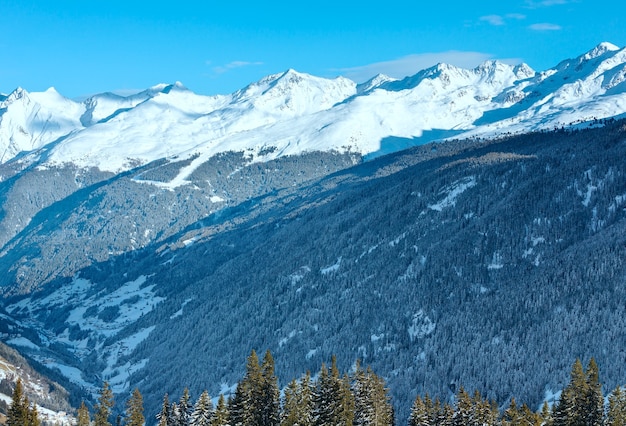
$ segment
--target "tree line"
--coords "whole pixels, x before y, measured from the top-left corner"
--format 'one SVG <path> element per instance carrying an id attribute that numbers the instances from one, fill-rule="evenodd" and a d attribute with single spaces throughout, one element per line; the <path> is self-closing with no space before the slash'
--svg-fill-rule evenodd
<path id="1" fill-rule="evenodd" d="M 162 407 L 154 418 L 158 426 L 392 426 L 395 422 L 394 412 L 386 382 L 369 368 L 363 368 L 358 361 L 350 374 L 340 374 L 334 356 L 329 369 L 324 363 L 314 380 L 308 371 L 302 378 L 291 380 L 281 393 L 274 370 L 274 359 L 268 350 L 261 361 L 253 350 L 248 358 L 244 377 L 238 383 L 233 394 L 227 398 L 221 393 L 215 406 L 207 391 L 203 391 L 194 404 L 186 387 L 178 402 L 170 402 L 168 394 L 164 395 Z M 599 368 L 593 357 L 585 370 L 580 360 L 575 361 L 571 370 L 569 383 L 552 406 L 545 402 L 539 411 L 533 411 L 526 403 L 520 404 L 513 397 L 502 411 L 496 401 L 485 399 L 477 389 L 471 394 L 461 386 L 452 400 L 442 401 L 427 394 L 415 398 L 408 421 L 408 426 L 626 426 L 626 393 L 619 385 L 605 398 L 599 378 Z M 108 382 L 104 382 L 98 401 L 93 408 L 93 419 L 84 401 L 77 412 L 76 426 L 113 426 L 109 421 L 114 407 L 114 397 Z M 40 426 L 36 405 L 29 403 L 18 378 L 7 418 L 7 426 Z M 116 426 L 144 426 L 143 397 L 136 388 L 126 402 L 125 415 L 116 417 Z"/>
<path id="2" fill-rule="evenodd" d="M 551 406 L 546 401 L 537 413 L 525 404 L 519 405 L 513 397 L 505 410 L 500 410 L 496 402 L 486 400 L 477 390 L 471 395 L 461 386 L 453 404 L 442 403 L 437 399 L 433 400 L 429 395 L 419 396 L 414 401 L 408 423 L 409 426 L 580 426 L 626 426 L 626 395 L 620 386 L 616 387 L 608 397 L 608 404 L 606 404 L 599 378 L 599 369 L 593 357 L 585 370 L 580 360 L 576 360 L 572 367 L 569 384 L 562 391 L 558 401 Z"/>

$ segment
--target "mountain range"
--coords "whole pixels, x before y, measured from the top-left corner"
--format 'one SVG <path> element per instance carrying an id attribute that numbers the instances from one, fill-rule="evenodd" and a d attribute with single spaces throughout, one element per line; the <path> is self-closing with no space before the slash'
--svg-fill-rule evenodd
<path id="1" fill-rule="evenodd" d="M 371 157 L 451 135 L 462 137 L 524 132 L 615 116 L 623 113 L 626 75 L 626 51 L 607 42 L 578 57 L 564 61 L 548 71 L 536 72 L 525 64 L 513 66 L 490 60 L 471 70 L 440 64 L 399 81 L 380 75 L 359 86 L 346 78 L 324 79 L 290 70 L 269 76 L 230 95 L 204 96 L 191 92 L 180 83 L 158 85 L 139 93 L 125 97 L 109 93 L 97 94 L 79 103 L 63 97 L 53 87 L 42 93 L 29 93 L 21 87 L 0 99 L 0 161 L 6 163 L 19 156 L 21 160 L 38 162 L 39 167 L 73 164 L 83 168 L 96 167 L 101 170 L 118 173 L 162 158 L 189 158 L 196 156 L 192 169 L 217 153 L 228 151 L 245 151 L 255 162 L 312 151 L 354 152 Z M 182 185 L 186 176 L 178 176 L 169 185 Z"/>
<path id="2" fill-rule="evenodd" d="M 624 340 L 623 292 L 626 213 L 626 143 L 626 50 L 604 42 L 587 53 L 542 72 L 492 61 L 470 70 L 440 64 L 400 80 L 380 75 L 361 85 L 344 78 L 324 79 L 290 70 L 269 76 L 230 95 L 197 96 L 179 83 L 156 86 L 130 96 L 102 93 L 81 101 L 68 100 L 53 89 L 33 94 L 21 88 L 0 97 L 0 338 L 47 369 L 57 371 L 66 388 L 92 396 L 106 379 L 121 397 L 137 386 L 144 392 L 147 409 L 155 414 L 164 392 L 177 396 L 186 385 L 197 395 L 206 387 L 213 396 L 232 391 L 251 349 L 273 351 L 279 376 L 294 376 L 317 368 L 334 353 L 347 370 L 358 357 L 388 379 L 401 420 L 417 393 L 427 391 L 447 398 L 461 382 L 505 404 L 513 394 L 537 405 L 563 388 L 572 358 L 596 356 L 612 383 L 626 380 L 624 350 L 610 343 Z"/>

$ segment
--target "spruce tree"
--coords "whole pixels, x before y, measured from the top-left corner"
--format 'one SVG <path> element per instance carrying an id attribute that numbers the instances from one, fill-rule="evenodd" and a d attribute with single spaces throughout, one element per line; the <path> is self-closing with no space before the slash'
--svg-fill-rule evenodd
<path id="1" fill-rule="evenodd" d="M 281 421 L 281 426 L 294 426 L 299 425 L 300 418 L 301 416 L 299 402 L 299 395 L 300 389 L 297 381 L 294 378 L 287 386 L 284 391 Z"/>
<path id="2" fill-rule="evenodd" d="M 370 424 L 370 422 L 373 417 L 373 406 L 371 403 L 371 394 L 366 373 L 361 366 L 359 361 L 357 360 L 353 383 L 352 384 L 352 391 L 355 403 L 355 409 L 354 426 L 360 426 Z"/>
<path id="3" fill-rule="evenodd" d="M 426 412 L 427 418 L 428 423 L 434 425 L 437 420 L 439 412 L 441 408 L 439 400 L 433 401 L 427 392 L 424 396 L 423 401 Z"/>
<path id="4" fill-rule="evenodd" d="M 190 397 L 188 388 L 186 386 L 181 397 L 178 404 L 178 408 L 179 412 L 177 426 L 189 426 L 190 422 L 191 412 L 192 414 L 193 407 L 190 401 Z"/>
<path id="5" fill-rule="evenodd" d="M 340 392 L 336 382 L 331 376 L 325 364 L 323 363 L 317 380 L 315 385 L 315 389 L 313 397 L 314 403 L 314 425 L 317 426 L 333 425 L 337 424 L 340 399 Z"/>
<path id="6" fill-rule="evenodd" d="M 95 411 L 94 416 L 94 426 L 111 426 L 108 420 L 112 409 L 114 405 L 113 393 L 107 381 L 105 381 L 101 390 L 100 395 L 98 399 L 98 403 L 94 408 Z"/>
<path id="7" fill-rule="evenodd" d="M 599 378 L 599 369 L 594 358 L 590 359 L 586 372 L 586 386 L 587 394 L 585 400 L 585 422 L 586 426 L 602 426 L 604 414 L 604 399 Z"/>
<path id="8" fill-rule="evenodd" d="M 466 426 L 471 424 L 472 420 L 472 401 L 469 395 L 461 385 L 457 394 L 453 420 L 453 426 Z"/>
<path id="9" fill-rule="evenodd" d="M 311 378 L 310 373 L 308 370 L 299 383 L 299 404 L 301 416 L 299 426 L 313 426 L 314 422 L 313 411 L 314 404 L 313 397 L 313 393 L 311 385 Z"/>
<path id="10" fill-rule="evenodd" d="M 367 371 L 358 380 L 364 380 L 364 384 L 361 397 L 361 403 L 356 403 L 357 398 L 356 394 L 354 395 L 355 401 L 355 424 L 378 426 L 383 426 L 392 425 L 394 416 L 389 393 L 382 378 L 378 376 L 368 367 Z M 357 424 L 356 418 L 360 418 Z M 357 405 L 361 405 L 360 409 Z"/>
<path id="11" fill-rule="evenodd" d="M 439 412 L 438 422 L 435 424 L 442 426 L 453 426 L 454 422 L 454 413 L 455 415 L 454 409 L 450 404 L 446 402 L 443 407 Z M 435 406 L 437 406 L 437 400 Z"/>
<path id="12" fill-rule="evenodd" d="M 193 426 L 210 426 L 212 421 L 213 413 L 213 408 L 211 399 L 209 396 L 208 391 L 204 390 L 195 404 L 191 415 L 190 424 Z"/>
<path id="13" fill-rule="evenodd" d="M 418 395 L 414 401 L 412 405 L 408 421 L 408 426 L 430 426 L 430 420 L 426 408 L 426 406 L 422 398 Z"/>
<path id="14" fill-rule="evenodd" d="M 130 398 L 127 402 L 126 407 L 126 426 L 143 426 L 145 422 L 143 402 L 143 398 L 139 390 L 135 388 Z"/>
<path id="15" fill-rule="evenodd" d="M 512 398 L 508 408 L 504 411 L 502 421 L 503 426 L 522 426 L 521 417 L 515 398 Z"/>
<path id="16" fill-rule="evenodd" d="M 229 419 L 229 424 L 233 426 L 249 425 L 251 422 L 248 417 L 249 413 L 247 407 L 249 399 L 248 394 L 244 388 L 245 386 L 244 382 L 240 381 L 236 387 L 234 395 L 229 401 L 228 405 Z"/>
<path id="17" fill-rule="evenodd" d="M 541 415 L 537 413 L 530 409 L 525 402 L 520 409 L 521 418 L 525 425 L 532 426 L 542 426 L 543 423 Z"/>
<path id="18" fill-rule="evenodd" d="M 213 416 L 211 422 L 211 426 L 229 426 L 229 415 L 227 405 L 223 394 L 220 394 L 216 408 Z"/>
<path id="19" fill-rule="evenodd" d="M 281 415 L 281 426 L 291 426 L 295 425 L 302 426 L 313 426 L 314 422 L 313 417 L 313 393 L 311 389 L 311 385 L 310 372 L 307 372 L 300 381 L 292 380 L 285 389 L 283 400 L 283 407 Z"/>
<path id="20" fill-rule="evenodd" d="M 350 377 L 346 374 L 343 379 L 339 379 L 340 400 L 339 415 L 339 421 L 338 425 L 353 426 L 355 411 L 355 404 L 354 397 L 351 391 Z"/>
<path id="21" fill-rule="evenodd" d="M 28 420 L 28 414 L 29 408 L 28 403 L 28 399 L 25 397 L 21 378 L 18 378 L 12 394 L 12 401 L 7 413 L 7 426 L 23 426 L 27 424 Z"/>
<path id="22" fill-rule="evenodd" d="M 37 406 L 34 402 L 31 409 L 30 407 L 27 412 L 27 426 L 40 426 L 41 422 L 39 418 L 37 407 Z"/>
<path id="23" fill-rule="evenodd" d="M 168 419 L 168 426 L 177 426 L 180 424 L 181 420 L 181 412 L 180 408 L 176 402 L 172 402 L 170 406 L 169 414 Z"/>
<path id="24" fill-rule="evenodd" d="M 626 393 L 618 385 L 611 393 L 608 398 L 608 406 L 606 418 L 606 426 L 626 426 Z"/>
<path id="25" fill-rule="evenodd" d="M 169 422 L 170 412 L 170 408 L 169 397 L 167 393 L 165 393 L 163 400 L 162 407 L 159 413 L 157 413 L 156 418 L 158 422 L 158 426 L 168 426 Z"/>
<path id="26" fill-rule="evenodd" d="M 256 353 L 253 349 L 247 360 L 245 376 L 237 385 L 234 397 L 229 408 L 231 425 L 235 426 L 239 425 L 246 426 L 258 426 L 262 425 L 264 416 L 263 403 L 266 402 L 263 394 L 266 387 L 266 381 Z M 271 361 L 271 367 L 265 366 L 267 376 L 271 370 L 273 376 L 273 361 Z"/>
<path id="27" fill-rule="evenodd" d="M 552 426 L 553 424 L 552 410 L 550 406 L 548 405 L 547 401 L 544 401 L 541 411 L 540 415 L 542 423 L 545 426 Z"/>
<path id="28" fill-rule="evenodd" d="M 90 424 L 90 416 L 88 407 L 86 406 L 84 401 L 81 401 L 81 404 L 77 411 L 77 425 L 75 426 L 89 426 Z"/>
<path id="29" fill-rule="evenodd" d="M 274 360 L 269 350 L 267 350 L 264 356 L 261 368 L 261 386 L 259 394 L 260 400 L 258 410 L 258 425 L 267 426 L 278 426 L 280 423 L 280 393 L 278 385 L 278 380 L 274 371 Z"/>
<path id="30" fill-rule="evenodd" d="M 586 426 L 586 422 L 587 414 L 586 410 L 588 405 L 587 399 L 588 395 L 588 385 L 587 378 L 583 369 L 581 361 L 578 358 L 574 363 L 570 375 L 570 382 L 562 392 L 558 403 L 554 412 L 553 421 L 553 426 Z"/>

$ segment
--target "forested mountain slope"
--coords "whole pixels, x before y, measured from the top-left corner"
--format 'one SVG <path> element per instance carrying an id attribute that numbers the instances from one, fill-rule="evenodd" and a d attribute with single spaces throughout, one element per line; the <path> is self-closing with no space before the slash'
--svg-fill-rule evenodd
<path id="1" fill-rule="evenodd" d="M 596 357 L 610 388 L 626 380 L 625 337 L 626 175 L 626 122 L 610 121 L 598 128 L 533 133 L 494 140 L 476 139 L 425 145 L 363 163 L 322 177 L 311 177 L 250 197 L 246 201 L 196 219 L 153 242 L 80 268 L 70 277 L 51 275 L 38 291 L 4 297 L 3 306 L 18 331 L 30 340 L 8 341 L 65 372 L 87 389 L 96 389 L 104 378 L 111 381 L 116 392 L 125 393 L 138 386 L 144 395 L 147 412 L 156 412 L 165 391 L 175 394 L 186 385 L 196 396 L 206 387 L 213 396 L 235 385 L 242 372 L 242 360 L 252 349 L 273 351 L 278 377 L 296 377 L 336 354 L 342 371 L 359 358 L 385 378 L 392 391 L 399 418 L 405 419 L 414 396 L 423 392 L 442 396 L 455 394 L 457 383 L 505 403 L 511 394 L 538 407 L 544 398 L 566 386 L 571 359 Z M 40 261 L 34 247 L 56 234 L 59 222 L 80 237 L 91 218 L 103 213 L 101 201 L 113 196 L 113 181 L 87 187 L 69 204 L 55 206 L 17 239 L 3 259 L 26 259 L 24 270 Z M 16 273 L 12 263 L 2 260 L 3 277 Z M 296 158 L 276 159 L 275 170 Z M 136 179 L 140 169 L 127 176 Z"/>

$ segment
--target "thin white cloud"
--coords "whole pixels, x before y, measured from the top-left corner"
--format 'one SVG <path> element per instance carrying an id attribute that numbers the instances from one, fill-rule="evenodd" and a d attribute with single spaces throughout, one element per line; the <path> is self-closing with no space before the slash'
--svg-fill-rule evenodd
<path id="1" fill-rule="evenodd" d="M 493 26 L 503 26 L 507 24 L 507 20 L 523 20 L 527 16 L 519 13 L 510 13 L 503 16 L 494 14 L 482 16 L 478 19 L 481 21 L 486 22 Z"/>
<path id="2" fill-rule="evenodd" d="M 558 31 L 562 29 L 561 25 L 550 23 L 537 23 L 529 26 L 530 29 L 534 31 Z"/>
<path id="3" fill-rule="evenodd" d="M 526 0 L 526 4 L 528 8 L 534 9 L 542 7 L 548 7 L 557 5 L 561 5 L 578 2 L 575 0 Z"/>
<path id="4" fill-rule="evenodd" d="M 480 21 L 485 21 L 494 26 L 501 26 L 505 25 L 505 22 L 503 17 L 499 15 L 487 15 L 485 16 L 480 17 Z"/>
<path id="5" fill-rule="evenodd" d="M 213 71 L 217 74 L 222 74 L 231 70 L 244 67 L 250 66 L 254 66 L 263 65 L 263 62 L 238 61 L 233 61 L 224 65 L 212 67 Z M 207 65 L 211 63 L 207 61 Z"/>
<path id="6" fill-rule="evenodd" d="M 341 69 L 337 70 L 345 76 L 358 83 L 366 81 L 378 74 L 383 74 L 395 78 L 401 78 L 413 75 L 422 70 L 440 63 L 445 63 L 464 68 L 473 68 L 482 63 L 488 60 L 493 59 L 493 55 L 481 52 L 463 51 L 453 51 L 416 54 L 405 56 L 397 59 L 369 64 L 361 66 Z M 502 62 L 513 64 L 518 64 L 523 61 L 514 57 L 507 59 L 498 59 Z"/>

